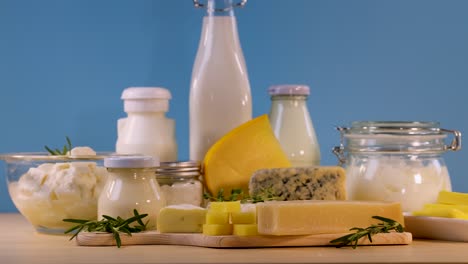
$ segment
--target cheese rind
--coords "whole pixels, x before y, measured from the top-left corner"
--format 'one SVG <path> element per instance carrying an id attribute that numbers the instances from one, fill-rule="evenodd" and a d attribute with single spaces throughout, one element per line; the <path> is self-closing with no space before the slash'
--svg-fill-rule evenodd
<path id="1" fill-rule="evenodd" d="M 251 177 L 249 185 L 249 191 L 251 196 L 261 195 L 265 193 L 278 197 L 280 201 L 293 200 L 346 200 L 346 193 L 345 172 L 343 168 L 336 166 L 315 166 L 313 167 L 299 167 L 287 168 L 265 169 L 256 171 Z"/>
<path id="2" fill-rule="evenodd" d="M 307 201 L 279 201 L 260 203 L 257 204 L 257 212 L 258 230 L 259 234 L 268 235 L 305 235 L 318 234 L 345 233 L 354 227 L 359 227 L 366 228 L 372 224 L 376 224 L 382 221 L 371 218 L 374 216 L 380 216 L 392 219 L 404 225 L 404 219 L 400 203 L 371 202 L 355 201 Z"/>
<path id="3" fill-rule="evenodd" d="M 165 207 L 160 210 L 159 215 L 157 222 L 157 230 L 162 233 L 201 233 L 202 231 L 203 225 L 205 222 L 206 209 L 199 207 L 191 205 L 174 205 Z"/>

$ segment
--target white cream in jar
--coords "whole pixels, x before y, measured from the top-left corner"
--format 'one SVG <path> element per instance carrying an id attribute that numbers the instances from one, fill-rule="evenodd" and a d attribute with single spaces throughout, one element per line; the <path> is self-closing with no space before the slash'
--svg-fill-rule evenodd
<path id="1" fill-rule="evenodd" d="M 361 121 L 352 123 L 351 127 L 347 128 L 340 127 L 341 136 L 341 145 L 333 150 L 340 160 L 344 164 L 346 171 L 348 199 L 354 200 L 392 201 L 401 203 L 403 211 L 410 212 L 421 209 L 427 203 L 432 203 L 436 201 L 438 193 L 443 190 L 451 191 L 451 185 L 449 173 L 442 155 L 448 150 L 456 151 L 461 148 L 461 135 L 460 131 L 441 129 L 438 122 L 378 121 Z M 450 133 L 454 136 L 450 145 L 445 145 L 445 140 Z"/>
<path id="2" fill-rule="evenodd" d="M 167 205 L 155 176 L 155 168 L 160 164 L 153 157 L 147 156 L 122 156 L 107 158 L 104 161 L 104 165 L 107 169 L 109 174 L 108 179 L 98 200 L 98 216 L 99 220 L 103 215 L 108 215 L 115 218 L 119 216 L 125 219 L 133 216 L 135 208 L 140 214 L 149 214 L 142 222 L 148 222 L 147 229 L 156 229 L 156 224 L 160 209 Z"/>

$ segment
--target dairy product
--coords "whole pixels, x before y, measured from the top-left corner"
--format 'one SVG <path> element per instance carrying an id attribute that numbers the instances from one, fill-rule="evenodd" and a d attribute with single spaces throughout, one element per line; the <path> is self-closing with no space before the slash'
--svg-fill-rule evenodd
<path id="1" fill-rule="evenodd" d="M 438 195 L 437 202 L 443 204 L 463 205 L 467 205 L 468 207 L 468 193 L 453 192 L 445 191 L 440 191 Z"/>
<path id="2" fill-rule="evenodd" d="M 95 162 L 76 161 L 72 162 L 44 163 L 36 167 L 32 167 L 15 182 L 10 183 L 9 190 L 13 201 L 20 212 L 37 228 L 63 230 L 73 224 L 63 222 L 62 219 L 68 218 L 89 219 L 97 219 L 97 201 L 107 176 L 106 168 L 98 166 Z M 70 152 L 75 154 L 81 150 L 74 149 Z M 90 154 L 87 150 L 85 156 Z"/>
<path id="3" fill-rule="evenodd" d="M 204 171 L 204 179 L 206 184 L 207 190 L 213 194 L 217 194 L 220 189 L 223 189 L 225 193 L 229 194 L 233 188 L 242 188 L 246 194 L 248 191 L 248 186 L 250 178 L 255 171 L 264 168 L 273 168 L 288 167 L 291 165 L 287 157 L 283 151 L 270 126 L 267 115 L 263 115 L 245 123 L 231 131 L 213 145 L 207 153 L 203 163 Z"/>
<path id="4" fill-rule="evenodd" d="M 162 208 L 159 213 L 159 218 L 157 222 L 157 230 L 162 233 L 201 233 L 203 230 L 203 224 L 205 223 L 206 209 L 196 206 L 189 204 L 180 204 L 178 205 L 172 205 Z"/>
<path id="5" fill-rule="evenodd" d="M 257 204 L 257 212 L 258 230 L 259 234 L 268 235 L 301 235 L 318 234 L 341 233 L 349 232 L 349 228 L 358 227 L 365 228 L 372 224 L 376 224 L 380 221 L 372 218 L 372 216 L 380 216 L 392 219 L 404 225 L 404 219 L 401 208 L 399 203 L 370 202 L 358 201 L 306 201 L 279 201 L 260 203 Z"/>
<path id="6" fill-rule="evenodd" d="M 215 236 L 228 235 L 232 235 L 233 227 L 233 225 L 231 224 L 204 224 L 203 227 L 203 234 L 206 235 Z"/>
<path id="7" fill-rule="evenodd" d="M 174 183 L 171 185 L 165 184 L 161 184 L 161 190 L 166 200 L 167 205 L 188 204 L 192 204 L 196 206 L 201 205 L 202 201 L 202 192 L 203 188 L 200 182 L 195 180 L 191 181 Z"/>
<path id="8" fill-rule="evenodd" d="M 206 215 L 206 224 L 229 224 L 230 214 L 227 212 L 218 212 L 210 210 Z"/>
<path id="9" fill-rule="evenodd" d="M 449 174 L 446 165 L 439 159 L 430 159 L 426 160 L 415 157 L 408 159 L 406 157 L 379 155 L 377 156 L 368 156 L 356 158 L 351 158 L 346 168 L 347 185 L 348 199 L 357 200 L 390 201 L 401 202 L 404 212 L 410 212 L 421 209 L 424 204 L 436 202 L 439 191 L 444 190 L 451 190 Z"/>
<path id="10" fill-rule="evenodd" d="M 258 235 L 258 228 L 257 224 L 234 224 L 233 227 L 233 235 L 242 236 L 253 236 Z"/>
<path id="11" fill-rule="evenodd" d="M 271 107 L 269 115 L 269 119 L 274 132 L 284 150 L 292 164 L 295 167 L 320 165 L 320 150 L 313 123 L 307 105 L 307 98 L 310 92 L 308 85 L 276 85 L 270 87 L 268 91 L 271 96 Z"/>
<path id="12" fill-rule="evenodd" d="M 279 200 L 346 200 L 346 191 L 345 172 L 343 168 L 336 166 L 317 166 L 315 167 L 298 167 L 270 169 L 262 169 L 255 172 L 250 179 L 249 190 L 251 196 L 261 195 L 265 193 L 272 195 Z"/>
<path id="13" fill-rule="evenodd" d="M 211 146 L 225 134 L 236 127 L 244 123 L 252 118 L 252 103 L 249 80 L 243 55 L 238 37 L 236 19 L 232 14 L 227 16 L 217 16 L 211 14 L 203 18 L 203 27 L 196 59 L 193 67 L 189 101 L 190 115 L 190 160 L 203 160 L 206 153 Z"/>
<path id="14" fill-rule="evenodd" d="M 224 202 L 211 202 L 209 205 L 209 210 L 212 212 L 220 212 L 218 213 L 225 212 L 225 213 L 240 212 L 241 210 L 241 205 L 240 201 L 226 201 Z"/>

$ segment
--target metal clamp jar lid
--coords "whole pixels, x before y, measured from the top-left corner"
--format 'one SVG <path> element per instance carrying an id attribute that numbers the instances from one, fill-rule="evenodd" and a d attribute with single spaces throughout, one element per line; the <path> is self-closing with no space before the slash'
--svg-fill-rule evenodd
<path id="1" fill-rule="evenodd" d="M 441 153 L 449 150 L 456 151 L 461 150 L 461 132 L 456 130 L 451 130 L 440 128 L 440 124 L 436 122 L 400 121 L 356 121 L 351 123 L 351 127 L 336 127 L 341 134 L 340 145 L 333 148 L 333 152 L 338 158 L 341 164 L 346 163 L 345 152 L 352 153 L 370 153 L 374 152 L 385 153 Z M 450 145 L 446 145 L 445 140 L 449 134 L 454 135 Z"/>

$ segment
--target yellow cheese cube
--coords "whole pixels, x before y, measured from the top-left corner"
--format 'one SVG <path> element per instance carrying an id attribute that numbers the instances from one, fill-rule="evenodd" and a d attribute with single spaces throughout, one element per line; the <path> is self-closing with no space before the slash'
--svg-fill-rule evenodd
<path id="1" fill-rule="evenodd" d="M 249 212 L 239 212 L 231 213 L 231 223 L 234 224 L 256 224 L 256 213 L 251 211 Z"/>
<path id="2" fill-rule="evenodd" d="M 466 214 L 468 214 L 468 205 L 460 205 L 442 204 L 425 204 L 424 206 L 424 210 L 426 209 L 430 209 L 447 208 L 445 209 L 451 208 L 459 210 Z"/>
<path id="3" fill-rule="evenodd" d="M 357 201 L 337 201 L 303 200 L 301 201 L 278 201 L 261 203 L 257 204 L 257 212 L 258 230 L 259 234 L 270 235 L 300 235 L 317 234 L 340 233 L 349 232 L 349 228 L 358 227 L 365 228 L 373 224 L 379 223 L 382 221 L 372 218 L 372 216 L 380 216 L 392 219 L 404 225 L 404 219 L 400 203 L 371 202 Z"/>
<path id="4" fill-rule="evenodd" d="M 183 205 L 173 205 L 165 207 L 160 210 L 158 219 L 157 220 L 157 230 L 162 233 L 202 233 L 202 227 L 205 222 L 206 209 L 192 205 L 185 204 Z"/>
<path id="5" fill-rule="evenodd" d="M 437 203 L 444 204 L 453 204 L 464 205 L 468 205 L 468 193 L 451 192 L 447 191 L 441 191 L 438 196 Z"/>
<path id="6" fill-rule="evenodd" d="M 258 228 L 257 224 L 234 224 L 233 227 L 233 235 L 242 236 L 253 236 L 258 235 Z"/>
<path id="7" fill-rule="evenodd" d="M 206 224 L 219 224 L 217 225 L 229 224 L 229 213 L 227 212 L 216 212 L 209 210 L 206 216 Z"/>
<path id="8" fill-rule="evenodd" d="M 233 228 L 231 224 L 222 224 L 224 225 L 216 224 L 204 224 L 203 227 L 203 234 L 206 235 L 214 236 L 227 235 L 232 235 L 232 232 Z"/>
<path id="9" fill-rule="evenodd" d="M 412 214 L 416 216 L 432 216 L 436 217 L 453 218 L 468 220 L 468 215 L 461 211 L 455 208 L 445 207 L 441 207 L 437 208 L 425 208 L 422 210 L 413 212 Z"/>
<path id="10" fill-rule="evenodd" d="M 241 210 L 241 206 L 240 201 L 227 201 L 225 202 L 211 202 L 209 206 L 209 207 L 210 212 L 228 212 L 226 213 L 240 212 Z"/>

